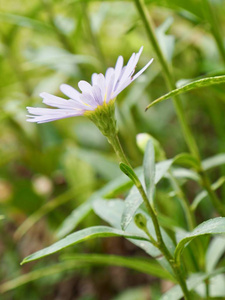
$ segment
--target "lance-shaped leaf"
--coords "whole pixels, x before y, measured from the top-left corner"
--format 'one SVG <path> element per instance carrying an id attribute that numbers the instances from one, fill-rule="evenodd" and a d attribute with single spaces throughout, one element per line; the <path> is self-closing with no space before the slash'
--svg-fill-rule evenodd
<path id="1" fill-rule="evenodd" d="M 219 274 L 223 274 L 225 270 L 225 268 L 223 267 L 221 268 L 220 268 L 211 273 L 196 273 L 190 276 L 187 280 L 187 286 L 189 291 L 193 290 L 196 288 L 203 282 L 207 279 L 211 278 L 218 275 Z M 179 285 L 176 285 L 174 286 L 159 299 L 162 300 L 178 300 L 182 298 L 183 297 L 183 293 Z"/>
<path id="2" fill-rule="evenodd" d="M 218 154 L 214 156 L 208 158 L 202 161 L 202 166 L 204 170 L 208 170 L 212 168 L 220 166 L 224 164 L 225 164 L 225 153 L 221 153 L 219 154 Z"/>
<path id="3" fill-rule="evenodd" d="M 225 82 L 225 75 L 221 76 L 218 76 L 205 78 L 198 80 L 195 81 L 176 89 L 158 98 L 152 102 L 147 106 L 145 110 L 147 110 L 154 105 L 162 101 L 177 95 L 180 94 L 188 92 L 188 91 L 203 87 L 206 87 L 212 85 L 220 84 Z"/>
<path id="4" fill-rule="evenodd" d="M 125 206 L 124 201 L 119 199 L 107 200 L 99 199 L 94 202 L 93 208 L 96 214 L 112 226 L 119 229 L 121 221 L 121 216 Z M 142 240 L 143 241 L 136 240 L 132 238 L 128 238 L 128 240 L 137 246 L 141 248 L 152 257 L 156 257 L 158 261 L 169 273 L 174 274 L 169 264 L 164 257 L 160 255 L 160 251 L 148 241 Z M 130 233 L 139 235 L 140 234 L 148 238 L 143 231 L 136 226 L 133 219 L 132 219 L 126 229 L 126 233 Z M 142 210 L 138 208 L 137 212 L 142 214 L 146 217 L 147 221 L 148 230 L 156 240 L 156 237 L 154 227 L 151 218 Z M 173 242 L 166 232 L 161 228 L 162 236 L 163 234 L 163 239 L 169 251 L 173 254 L 174 252 L 174 246 Z"/>
<path id="5" fill-rule="evenodd" d="M 155 156 L 153 143 L 150 139 L 147 144 L 145 152 L 143 165 L 144 171 L 144 176 L 146 191 L 148 198 L 149 199 L 151 204 L 153 204 L 154 193 L 155 189 Z"/>
<path id="6" fill-rule="evenodd" d="M 209 234 L 225 234 L 225 217 L 220 217 L 212 219 L 206 221 L 202 223 L 193 230 L 192 232 L 183 234 L 185 233 L 178 234 L 178 241 L 179 241 L 176 247 L 175 254 L 175 259 L 179 264 L 181 254 L 184 248 L 190 241 L 199 236 Z"/>
<path id="7" fill-rule="evenodd" d="M 198 205 L 199 205 L 202 200 L 208 196 L 208 193 L 204 190 L 205 191 L 201 191 L 194 199 L 191 205 L 191 210 L 195 211 Z M 225 176 L 224 176 L 220 178 L 215 182 L 215 183 L 211 185 L 212 190 L 216 190 L 217 189 L 223 185 L 225 181 Z"/>
<path id="8" fill-rule="evenodd" d="M 121 230 L 120 230 L 105 226 L 96 226 L 94 227 L 90 227 L 76 232 L 69 235 L 63 239 L 46 248 L 45 248 L 30 255 L 23 260 L 21 264 L 23 264 L 49 255 L 57 252 L 68 247 L 84 241 L 90 239 L 101 237 L 123 236 L 135 239 L 144 241 L 148 241 L 148 240 L 141 231 L 139 235 L 128 233 L 126 233 Z"/>

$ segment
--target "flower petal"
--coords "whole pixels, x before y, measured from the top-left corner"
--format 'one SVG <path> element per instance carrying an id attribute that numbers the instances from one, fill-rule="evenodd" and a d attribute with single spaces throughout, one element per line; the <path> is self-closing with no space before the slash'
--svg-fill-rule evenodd
<path id="1" fill-rule="evenodd" d="M 96 85 L 94 85 L 92 91 L 92 93 L 96 103 L 98 103 L 100 106 L 103 102 L 103 101 L 100 87 Z"/>
<path id="2" fill-rule="evenodd" d="M 149 66 L 153 61 L 153 57 L 140 71 L 133 76 L 132 81 L 139 77 Z"/>
<path id="3" fill-rule="evenodd" d="M 114 85 L 115 75 L 116 74 L 112 73 L 108 86 L 107 87 L 106 98 L 105 100 L 107 104 L 112 98 L 112 94 Z"/>
<path id="4" fill-rule="evenodd" d="M 79 89 L 83 92 L 81 93 L 91 93 L 92 91 L 92 86 L 87 82 L 83 80 L 81 80 L 82 81 L 79 81 L 78 85 Z"/>
<path id="5" fill-rule="evenodd" d="M 60 90 L 63 91 L 61 92 L 70 98 L 75 100 L 80 101 L 79 96 L 80 98 L 80 93 L 74 88 L 69 85 L 65 84 L 61 84 L 60 86 Z"/>
<path id="6" fill-rule="evenodd" d="M 84 109 L 85 107 L 85 106 L 80 100 L 79 102 L 76 100 L 70 99 L 72 100 L 66 100 L 62 98 L 49 94 L 44 92 L 39 95 L 44 99 L 43 102 L 45 104 L 53 107 L 60 108 L 65 109 L 63 108 L 74 109 Z"/>

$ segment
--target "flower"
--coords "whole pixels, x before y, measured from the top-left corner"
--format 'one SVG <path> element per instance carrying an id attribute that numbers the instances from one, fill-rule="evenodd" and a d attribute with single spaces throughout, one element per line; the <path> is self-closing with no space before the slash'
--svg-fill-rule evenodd
<path id="1" fill-rule="evenodd" d="M 29 113 L 27 121 L 32 122 L 43 123 L 65 118 L 84 115 L 89 115 L 93 112 L 115 100 L 118 94 L 122 91 L 145 71 L 152 62 L 153 58 L 137 73 L 133 75 L 142 51 L 144 47 L 141 47 L 138 53 L 133 53 L 130 58 L 126 66 L 123 66 L 123 57 L 119 56 L 116 63 L 115 68 L 108 68 L 104 76 L 102 73 L 98 74 L 94 73 L 91 78 L 92 84 L 82 80 L 77 84 L 81 92 L 66 84 L 62 84 L 60 87 L 61 92 L 70 98 L 68 101 L 60 97 L 55 96 L 45 92 L 44 92 L 39 95 L 43 98 L 43 103 L 47 105 L 58 109 L 47 108 L 27 107 Z"/>

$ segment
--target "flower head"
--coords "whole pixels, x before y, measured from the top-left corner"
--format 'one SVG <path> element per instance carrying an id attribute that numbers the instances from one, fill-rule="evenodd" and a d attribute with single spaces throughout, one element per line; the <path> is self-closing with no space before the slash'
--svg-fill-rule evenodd
<path id="1" fill-rule="evenodd" d="M 90 116 L 95 111 L 99 110 L 100 107 L 108 104 L 116 98 L 118 94 L 122 91 L 145 71 L 152 62 L 153 58 L 137 73 L 133 75 L 142 51 L 144 47 L 141 47 L 138 53 L 133 53 L 130 58 L 126 66 L 123 66 L 123 57 L 119 56 L 116 63 L 115 68 L 108 68 L 105 75 L 93 73 L 91 80 L 91 84 L 83 80 L 78 83 L 78 86 L 81 92 L 66 84 L 63 84 L 59 87 L 63 94 L 64 94 L 71 99 L 67 100 L 44 92 L 39 95 L 43 98 L 43 103 L 49 106 L 57 108 L 58 109 L 26 107 L 29 113 L 27 121 L 32 122 L 43 123 L 69 117 L 85 115 Z"/>

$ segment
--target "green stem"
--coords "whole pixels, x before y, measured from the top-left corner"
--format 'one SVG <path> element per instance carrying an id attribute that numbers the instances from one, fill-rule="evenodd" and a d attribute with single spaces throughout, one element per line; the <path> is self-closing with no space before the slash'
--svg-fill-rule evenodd
<path id="1" fill-rule="evenodd" d="M 165 56 L 164 56 L 158 43 L 157 38 L 155 34 L 154 25 L 151 18 L 146 9 L 143 2 L 140 0 L 134 0 L 137 8 L 144 24 L 148 37 L 152 45 L 155 50 L 164 72 L 166 82 L 169 89 L 170 90 L 176 89 L 173 76 L 169 65 L 166 60 Z M 181 124 L 185 139 L 191 153 L 199 160 L 200 157 L 198 149 L 192 134 L 186 120 L 184 112 L 180 99 L 176 96 L 177 97 L 173 97 L 173 101 L 179 120 Z"/>
<path id="2" fill-rule="evenodd" d="M 211 187 L 207 174 L 202 170 L 201 163 L 201 159 L 197 144 L 187 122 L 182 104 L 179 97 L 173 97 L 173 103 L 175 107 L 177 115 L 181 125 L 185 140 L 188 146 L 190 151 L 194 157 L 198 160 L 199 164 L 199 169 L 201 170 L 199 173 L 202 178 L 204 188 L 206 189 L 211 200 L 214 206 L 221 215 L 225 216 L 224 210 L 225 209 L 222 205 L 214 192 Z M 167 62 L 159 45 L 155 34 L 154 25 L 149 14 L 148 13 L 142 0 L 134 0 L 140 15 L 143 22 L 149 39 L 151 43 L 155 50 L 164 72 L 165 77 L 169 90 L 172 90 L 176 88 L 172 72 L 171 72 L 169 64 Z"/>
<path id="3" fill-rule="evenodd" d="M 117 134 L 113 135 L 112 135 L 108 137 L 107 136 L 108 141 L 112 146 L 116 154 L 120 161 L 121 162 L 122 162 L 127 165 L 131 168 L 132 168 L 132 167 L 129 162 L 126 156 L 120 143 L 119 138 Z"/>
<path id="4" fill-rule="evenodd" d="M 206 279 L 205 282 L 206 294 L 206 298 L 207 300 L 210 299 L 210 292 L 209 283 L 209 279 Z"/>
<path id="5" fill-rule="evenodd" d="M 191 299 L 187 288 L 186 283 L 181 273 L 181 271 L 179 267 L 176 263 L 173 257 L 170 253 L 165 244 L 163 240 L 157 216 L 148 199 L 148 198 L 140 181 L 137 176 L 137 180 L 135 180 L 135 184 L 141 195 L 143 199 L 145 205 L 148 211 L 153 223 L 156 235 L 157 241 L 157 242 L 153 239 L 151 235 L 149 236 L 154 245 L 161 251 L 164 256 L 171 266 L 173 270 L 176 277 L 177 281 L 181 287 L 182 290 L 184 295 L 187 300 Z M 131 168 L 133 169 L 128 161 L 120 143 L 117 133 L 114 134 L 107 137 L 110 144 L 111 144 L 120 160 Z"/>

